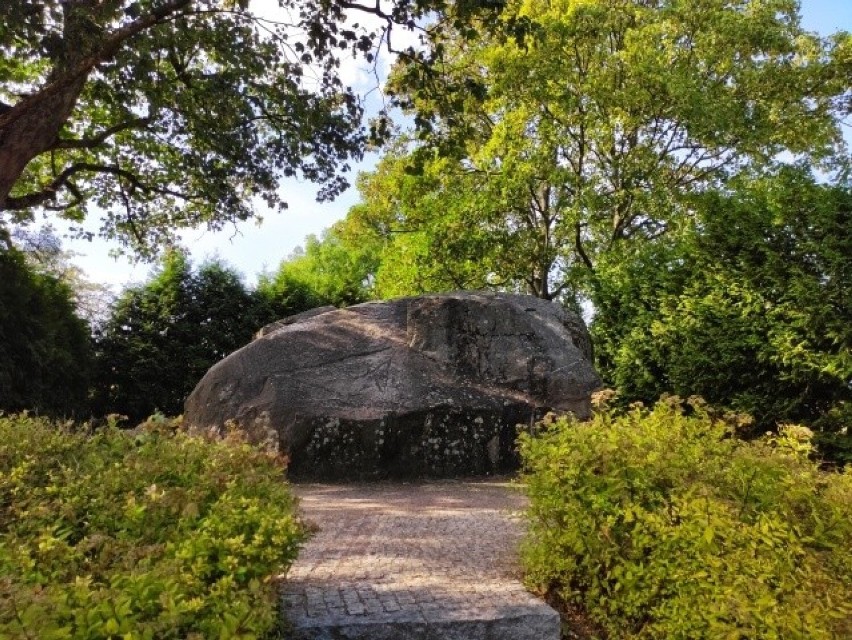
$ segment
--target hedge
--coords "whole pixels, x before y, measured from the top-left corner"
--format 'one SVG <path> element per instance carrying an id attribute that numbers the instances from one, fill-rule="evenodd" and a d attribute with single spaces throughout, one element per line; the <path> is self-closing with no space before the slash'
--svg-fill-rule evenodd
<path id="1" fill-rule="evenodd" d="M 131 435 L 112 427 L 89 434 L 70 425 L 56 425 L 28 415 L 0 416 L 0 638 L 76 639 L 263 638 L 277 632 L 275 575 L 284 572 L 296 556 L 304 531 L 294 514 L 295 505 L 284 479 L 282 462 L 232 437 L 224 441 L 208 441 L 181 433 L 163 420 Z"/>
<path id="2" fill-rule="evenodd" d="M 548 421 L 537 434 L 521 435 L 520 446 L 530 500 L 529 534 L 522 556 L 530 585 L 582 610 L 613 639 L 820 639 L 852 637 L 852 472 L 824 472 L 812 458 L 809 430 L 795 426 L 781 427 L 780 432 L 749 443 L 733 437 L 737 418 L 714 416 L 699 399 L 685 403 L 669 397 L 648 410 L 640 405 L 620 414 L 603 409 L 585 424 L 565 417 Z"/>

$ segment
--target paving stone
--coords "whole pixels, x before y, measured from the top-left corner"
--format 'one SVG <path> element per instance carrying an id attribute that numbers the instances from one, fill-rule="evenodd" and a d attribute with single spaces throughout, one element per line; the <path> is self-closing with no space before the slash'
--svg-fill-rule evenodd
<path id="1" fill-rule="evenodd" d="M 526 502 L 522 494 L 509 484 L 494 482 L 438 482 L 423 484 L 321 485 L 294 485 L 304 519 L 319 528 L 288 573 L 282 587 L 282 612 L 295 640 L 559 640 L 559 614 L 522 588 L 516 550 L 523 532 L 521 514 Z"/>

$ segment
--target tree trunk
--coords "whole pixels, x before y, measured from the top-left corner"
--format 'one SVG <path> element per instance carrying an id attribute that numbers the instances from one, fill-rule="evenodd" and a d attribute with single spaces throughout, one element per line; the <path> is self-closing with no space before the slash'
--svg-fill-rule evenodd
<path id="1" fill-rule="evenodd" d="M 64 184 L 49 185 L 31 198 L 24 198 L 11 207 L 10 192 L 30 161 L 51 149 L 72 113 L 91 72 L 100 63 L 110 59 L 134 36 L 153 27 L 182 9 L 191 6 L 194 0 L 169 0 L 133 21 L 110 32 L 103 31 L 92 18 L 92 12 L 103 8 L 99 0 L 64 0 L 63 6 L 62 52 L 53 59 L 53 68 L 44 85 L 35 92 L 0 113 L 0 211 L 12 208 L 23 209 L 51 198 L 54 190 Z"/>
<path id="2" fill-rule="evenodd" d="M 5 210 L 10 192 L 29 162 L 39 155 L 50 149 L 56 140 L 61 129 L 72 113 L 87 78 L 82 76 L 74 82 L 67 85 L 60 91 L 45 97 L 23 112 L 19 117 L 0 129 L 0 211 Z"/>

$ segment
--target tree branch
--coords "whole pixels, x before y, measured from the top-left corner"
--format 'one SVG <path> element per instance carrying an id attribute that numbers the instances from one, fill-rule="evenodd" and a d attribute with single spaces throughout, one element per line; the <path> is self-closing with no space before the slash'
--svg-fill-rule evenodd
<path id="1" fill-rule="evenodd" d="M 103 165 L 91 163 L 82 162 L 71 165 L 65 169 L 49 184 L 40 191 L 17 197 L 8 197 L 4 207 L 9 210 L 23 210 L 38 206 L 49 200 L 53 200 L 60 189 L 68 185 L 71 178 L 78 173 L 85 172 L 107 173 L 128 179 L 134 186 L 145 190 L 137 176 L 131 172 L 114 165 Z M 75 197 L 80 195 L 77 190 Z M 75 187 L 72 192 L 76 191 Z"/>
<path id="2" fill-rule="evenodd" d="M 59 138 L 48 150 L 67 149 L 91 149 L 101 146 L 107 139 L 120 132 L 132 129 L 141 129 L 152 123 L 152 118 L 147 117 L 143 118 L 139 118 L 118 124 L 105 130 L 93 138 L 71 139 L 63 139 Z"/>
<path id="3" fill-rule="evenodd" d="M 584 249 L 582 241 L 582 226 L 580 222 L 575 223 L 575 247 L 579 256 L 584 264 L 590 271 L 594 272 L 594 267 L 592 262 Z"/>
<path id="4" fill-rule="evenodd" d="M 339 6 L 345 9 L 351 9 L 374 15 L 384 20 L 389 23 L 393 23 L 393 19 L 391 15 L 386 13 L 381 10 L 379 0 L 376 0 L 375 6 L 371 7 L 346 0 L 339 0 L 338 2 Z"/>
<path id="5" fill-rule="evenodd" d="M 571 283 L 567 280 L 563 280 L 561 284 L 552 291 L 551 295 L 554 300 L 557 297 L 564 291 L 569 288 Z"/>
<path id="6" fill-rule="evenodd" d="M 21 117 L 28 111 L 49 97 L 59 93 L 82 77 L 88 75 L 95 66 L 113 57 L 119 50 L 125 41 L 143 31 L 164 21 L 177 11 L 192 4 L 193 0 L 171 0 L 151 10 L 151 12 L 112 32 L 105 38 L 99 50 L 83 58 L 72 68 L 60 74 L 57 79 L 20 101 L 10 109 L 0 114 L 0 129 L 4 129 Z"/>

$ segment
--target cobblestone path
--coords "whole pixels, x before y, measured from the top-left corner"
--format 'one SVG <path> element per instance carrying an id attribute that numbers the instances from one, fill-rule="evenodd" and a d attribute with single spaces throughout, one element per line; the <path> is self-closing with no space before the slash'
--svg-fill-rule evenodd
<path id="1" fill-rule="evenodd" d="M 559 622 L 557 613 L 525 591 L 519 580 L 516 546 L 523 532 L 519 514 L 526 504 L 521 492 L 507 484 L 491 482 L 442 482 L 423 484 L 326 485 L 294 485 L 305 520 L 320 527 L 289 571 L 282 593 L 283 612 L 298 640 L 559 640 Z"/>

